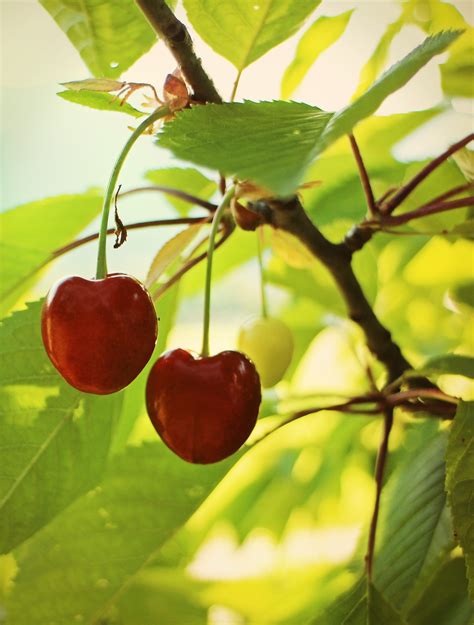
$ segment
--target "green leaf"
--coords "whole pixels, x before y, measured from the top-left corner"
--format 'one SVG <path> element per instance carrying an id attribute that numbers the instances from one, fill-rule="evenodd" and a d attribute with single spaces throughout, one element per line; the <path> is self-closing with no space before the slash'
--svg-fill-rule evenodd
<path id="1" fill-rule="evenodd" d="M 451 550 L 454 544 L 452 530 L 446 507 L 446 497 L 444 489 L 446 437 L 442 432 L 428 440 L 423 435 L 419 444 L 403 459 L 398 471 L 394 474 L 382 499 L 381 507 L 383 511 L 384 527 L 382 535 L 379 535 L 380 547 L 375 557 L 374 582 L 390 603 L 398 610 L 406 608 L 419 593 L 442 558 Z"/>
<path id="2" fill-rule="evenodd" d="M 360 96 L 369 88 L 379 75 L 386 62 L 391 45 L 395 37 L 400 31 L 404 24 L 404 19 L 399 18 L 389 25 L 379 41 L 374 51 L 362 70 L 360 76 L 358 86 L 354 96 Z"/>
<path id="3" fill-rule="evenodd" d="M 71 81 L 60 84 L 69 90 L 76 91 L 81 91 L 83 90 L 101 92 L 109 92 L 120 91 L 128 84 L 124 82 L 106 78 L 92 78 L 90 79 L 85 79 L 77 81 Z"/>
<path id="4" fill-rule="evenodd" d="M 443 234 L 448 237 L 454 237 L 458 236 L 462 238 L 470 240 L 474 239 L 474 219 L 469 219 L 455 226 L 449 231 Z"/>
<path id="5" fill-rule="evenodd" d="M 41 302 L 36 302 L 23 311 L 17 312 L 0 324 L 0 451 L 3 469 L 0 479 L 0 553 L 8 552 L 39 529 L 80 495 L 95 485 L 102 475 L 109 450 L 112 432 L 122 401 L 122 394 L 106 397 L 87 396 L 76 391 L 63 382 L 51 364 L 44 351 L 40 335 L 40 322 Z"/>
<path id="6" fill-rule="evenodd" d="M 37 201 L 20 206 L 0 214 L 0 229 L 2 233 L 2 239 L 0 243 L 0 313 L 6 313 L 10 308 L 27 289 L 29 285 L 29 280 L 51 257 L 53 250 L 70 242 L 100 212 L 102 200 L 99 194 L 93 191 L 79 195 L 63 195 Z"/>
<path id="7" fill-rule="evenodd" d="M 296 51 L 295 57 L 286 70 L 282 80 L 281 91 L 281 97 L 286 100 L 291 96 L 302 81 L 307 72 L 316 61 L 320 54 L 336 42 L 344 32 L 346 28 L 353 11 L 353 10 L 334 16 L 323 16 L 317 19 L 301 38 Z"/>
<path id="8" fill-rule="evenodd" d="M 332 115 L 317 108 L 301 103 L 277 101 L 256 103 L 249 102 L 202 106 L 180 112 L 173 122 L 167 123 L 158 138 L 159 146 L 171 149 L 178 158 L 244 178 L 248 178 L 282 196 L 293 193 L 302 180 L 304 172 L 312 160 L 314 147 Z"/>
<path id="9" fill-rule="evenodd" d="M 20 570 L 7 606 L 10 625 L 43 625 L 50 622 L 67 623 L 81 622 L 98 624 L 114 603 L 122 591 L 126 589 L 140 571 L 157 556 L 163 543 L 191 516 L 236 460 L 236 456 L 221 463 L 206 466 L 186 464 L 160 443 L 150 443 L 138 448 L 129 448 L 112 462 L 101 485 L 78 500 L 33 538 L 18 556 Z"/>
<path id="10" fill-rule="evenodd" d="M 80 54 L 93 76 L 114 78 L 118 77 L 146 52 L 150 49 L 156 40 L 156 36 L 146 19 L 133 0 L 122 0 L 117 3 L 105 3 L 94 0 L 40 0 L 41 5 L 46 9 Z"/>
<path id="11" fill-rule="evenodd" d="M 474 309 L 474 281 L 471 281 L 458 285 L 453 289 L 452 294 L 453 299 L 458 303 L 462 305 L 466 305 Z"/>
<path id="12" fill-rule="evenodd" d="M 168 240 L 164 244 L 155 256 L 149 269 L 145 283 L 148 289 L 156 283 L 156 282 L 173 262 L 179 259 L 184 252 L 196 238 L 203 225 L 204 224 L 198 223 L 189 226 Z"/>
<path id="13" fill-rule="evenodd" d="M 474 618 L 474 605 L 470 602 L 467 590 L 466 572 L 464 558 L 458 557 L 444 562 L 440 567 L 415 606 L 410 611 L 407 618 L 409 625 L 466 625 L 470 625 Z"/>
<path id="14" fill-rule="evenodd" d="M 338 597 L 336 601 L 327 609 L 323 615 L 312 622 L 311 625 L 406 625 L 403 619 L 386 600 L 373 584 L 366 585 L 365 579 L 362 579 L 341 597 Z"/>
<path id="15" fill-rule="evenodd" d="M 183 0 L 189 20 L 199 35 L 217 52 L 229 60 L 240 71 L 258 59 L 271 49 L 290 37 L 298 30 L 305 20 L 319 4 L 321 0 L 300 0 L 296 3 L 292 0 Z"/>
<path id="16" fill-rule="evenodd" d="M 474 517 L 472 507 L 472 501 L 474 485 L 474 402 L 460 402 L 450 434 L 446 458 L 447 465 L 446 486 L 452 515 L 453 523 L 457 538 L 465 554 L 470 597 L 474 600 Z"/>
<path id="17" fill-rule="evenodd" d="M 169 168 L 163 169 L 150 170 L 145 174 L 146 178 L 155 185 L 166 186 L 179 189 L 187 193 L 198 197 L 205 200 L 209 200 L 215 192 L 217 188 L 216 183 L 205 176 L 196 169 L 188 168 Z M 170 203 L 180 214 L 187 215 L 193 205 L 170 195 L 165 196 Z"/>
<path id="18" fill-rule="evenodd" d="M 207 617 L 208 610 L 201 600 L 197 591 L 198 583 L 183 571 L 170 569 L 161 569 L 154 568 L 143 571 L 118 600 L 117 611 L 120 616 L 120 625 L 170 625 L 175 623 L 181 625 L 202 625 L 208 622 Z"/>
<path id="19" fill-rule="evenodd" d="M 144 113 L 136 109 L 127 102 L 122 104 L 119 98 L 108 93 L 84 90 L 78 91 L 71 90 L 67 91 L 58 92 L 57 95 L 67 101 L 82 105 L 93 109 L 124 113 L 132 116 L 138 118 L 144 115 Z"/>
<path id="20" fill-rule="evenodd" d="M 462 31 L 445 31 L 429 37 L 419 46 L 397 63 L 391 67 L 362 95 L 350 105 L 333 116 L 318 143 L 316 152 L 319 153 L 341 136 L 348 133 L 363 119 L 375 113 L 384 100 L 390 95 L 402 87 L 424 66 L 435 56 L 441 53 L 454 41 L 459 37 Z"/>
<path id="21" fill-rule="evenodd" d="M 451 156 L 461 171 L 465 178 L 470 182 L 474 182 L 474 151 L 464 147 Z"/>
<path id="22" fill-rule="evenodd" d="M 428 360 L 419 370 L 407 372 L 407 377 L 413 377 L 448 374 L 453 375 L 459 375 L 474 379 L 474 358 L 469 356 L 453 354 L 434 357 Z"/>

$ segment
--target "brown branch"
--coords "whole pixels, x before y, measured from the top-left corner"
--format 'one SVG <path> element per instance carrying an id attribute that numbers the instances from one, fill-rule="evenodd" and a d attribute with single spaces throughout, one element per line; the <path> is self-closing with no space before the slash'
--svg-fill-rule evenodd
<path id="1" fill-rule="evenodd" d="M 353 134 L 348 134 L 352 150 L 357 164 L 362 185 L 366 198 L 369 212 L 372 216 L 376 216 L 378 213 L 378 209 L 375 200 L 369 177 L 361 154 L 355 138 Z"/>
<path id="2" fill-rule="evenodd" d="M 222 103 L 222 99 L 216 89 L 213 82 L 203 68 L 201 61 L 197 56 L 194 50 L 193 43 L 188 31 L 183 23 L 179 21 L 164 0 L 136 0 L 137 4 L 145 15 L 155 32 L 163 39 L 176 61 L 184 77 L 193 90 L 193 99 L 202 102 Z"/>
<path id="3" fill-rule="evenodd" d="M 372 577 L 374 554 L 381 495 L 383 486 L 383 481 L 388 452 L 389 438 L 393 423 L 393 408 L 387 408 L 383 411 L 385 415 L 383 435 L 377 458 L 375 471 L 376 493 L 373 512 L 369 532 L 367 553 L 365 558 L 367 575 L 369 582 Z"/>
<path id="4" fill-rule="evenodd" d="M 209 202 L 198 197 L 175 188 L 158 185 L 152 185 L 148 186 L 138 187 L 123 192 L 119 194 L 119 198 L 123 198 L 137 193 L 146 192 L 160 192 L 177 198 L 194 205 L 200 206 L 212 212 L 216 211 L 217 205 L 211 202 Z"/>
<path id="5" fill-rule="evenodd" d="M 402 374 L 405 369 L 412 368 L 402 354 L 399 347 L 392 339 L 389 331 L 384 327 L 375 314 L 366 297 L 353 271 L 351 264 L 351 252 L 344 243 L 340 244 L 334 244 L 327 240 L 311 221 L 302 207 L 298 198 L 294 197 L 287 200 L 271 200 L 253 203 L 250 208 L 260 213 L 266 222 L 276 228 L 283 229 L 297 237 L 311 252 L 331 273 L 341 293 L 346 305 L 349 317 L 360 326 L 365 335 L 368 347 L 378 360 L 384 364 L 388 372 L 389 382 Z"/>
<path id="6" fill-rule="evenodd" d="M 454 144 L 439 156 L 429 163 L 409 181 L 398 190 L 384 205 L 380 206 L 380 210 L 385 214 L 391 214 L 406 198 L 413 190 L 439 166 L 453 154 L 469 143 L 474 140 L 474 133 L 472 133 L 461 140 Z"/>

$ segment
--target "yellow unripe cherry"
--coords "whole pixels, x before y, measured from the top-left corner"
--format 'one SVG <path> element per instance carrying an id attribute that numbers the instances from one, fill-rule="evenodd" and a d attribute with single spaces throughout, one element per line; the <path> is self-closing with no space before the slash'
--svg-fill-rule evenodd
<path id="1" fill-rule="evenodd" d="M 249 356 L 254 363 L 260 376 L 262 386 L 266 388 L 272 387 L 281 380 L 291 362 L 294 345 L 292 333 L 286 324 L 278 319 L 269 317 L 267 318 L 251 318 L 241 326 L 238 338 L 238 349 Z"/>

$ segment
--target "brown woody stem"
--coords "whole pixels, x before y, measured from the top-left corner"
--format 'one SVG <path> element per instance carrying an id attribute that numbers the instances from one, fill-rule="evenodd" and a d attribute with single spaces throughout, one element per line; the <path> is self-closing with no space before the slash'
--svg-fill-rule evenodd
<path id="1" fill-rule="evenodd" d="M 216 89 L 213 82 L 203 68 L 201 61 L 195 53 L 192 40 L 184 24 L 178 20 L 172 11 L 164 0 L 136 0 L 137 4 L 145 15 L 155 32 L 163 39 L 176 61 L 184 77 L 193 90 L 193 99 L 204 102 L 222 103 L 222 99 Z"/>
<path id="2" fill-rule="evenodd" d="M 267 223 L 276 228 L 282 229 L 296 236 L 310 251 L 331 273 L 345 301 L 349 317 L 360 326 L 365 335 L 369 349 L 387 368 L 389 381 L 393 380 L 411 366 L 401 353 L 399 346 L 392 340 L 390 333 L 380 322 L 369 303 L 353 271 L 351 263 L 351 251 L 343 244 L 335 244 L 328 241 L 307 216 L 298 198 L 294 197 L 287 200 L 272 200 L 265 202 L 259 202 L 252 204 L 250 208 L 260 213 Z"/>

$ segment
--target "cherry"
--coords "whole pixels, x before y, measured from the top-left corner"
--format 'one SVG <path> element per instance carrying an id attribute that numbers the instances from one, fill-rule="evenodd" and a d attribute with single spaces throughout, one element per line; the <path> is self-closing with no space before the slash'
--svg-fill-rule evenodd
<path id="1" fill-rule="evenodd" d="M 254 365 L 244 354 L 234 351 L 224 351 L 212 357 L 201 357 L 181 348 L 166 353 L 157 360 L 150 372 L 146 390 L 146 400 L 148 413 L 155 428 L 167 446 L 183 459 L 193 463 L 207 464 L 219 461 L 236 452 L 249 436 L 256 423 L 261 397 L 259 377 Z"/>
<path id="2" fill-rule="evenodd" d="M 260 376 L 262 386 L 266 388 L 271 387 L 281 380 L 291 361 L 293 350 L 293 339 L 290 329 L 281 320 L 270 317 L 264 318 L 253 318 L 247 321 L 240 329 L 238 340 L 238 348 L 250 357 L 255 364 Z"/>
<path id="3" fill-rule="evenodd" d="M 120 390 L 132 382 L 149 360 L 154 349 L 157 336 L 157 319 L 153 303 L 144 286 L 133 277 L 123 274 L 110 274 L 106 278 L 91 280 L 76 276 L 65 277 L 57 282 L 49 291 L 42 310 L 42 336 L 46 351 L 54 366 L 68 383 L 80 391 L 98 394 L 109 394 Z"/>

